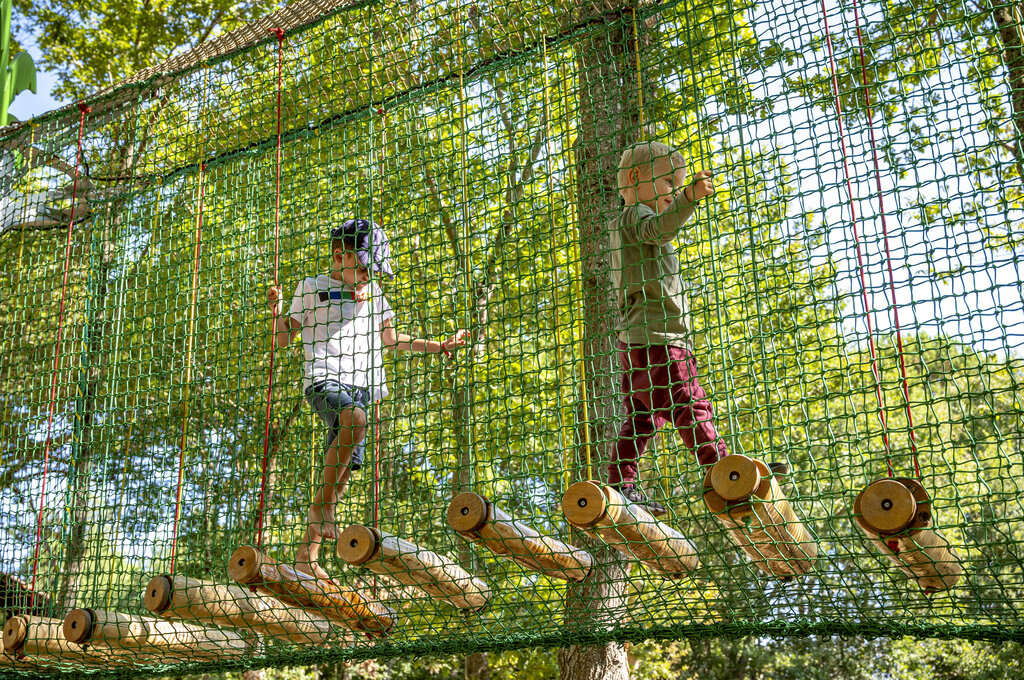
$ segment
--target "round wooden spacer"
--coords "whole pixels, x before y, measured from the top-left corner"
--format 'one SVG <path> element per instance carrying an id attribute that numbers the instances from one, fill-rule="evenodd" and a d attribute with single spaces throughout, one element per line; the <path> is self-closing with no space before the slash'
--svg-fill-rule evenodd
<path id="1" fill-rule="evenodd" d="M 378 532 L 372 528 L 357 524 L 353 524 L 346 528 L 337 541 L 337 556 L 349 564 L 355 566 L 362 565 L 371 559 L 378 549 L 380 537 Z"/>
<path id="2" fill-rule="evenodd" d="M 246 545 L 240 547 L 234 551 L 229 560 L 228 565 L 228 575 L 235 581 L 241 583 L 248 583 L 257 580 L 260 570 L 262 559 L 260 553 L 255 547 Z"/>
<path id="3" fill-rule="evenodd" d="M 713 467 L 710 473 L 710 479 L 712 486 L 717 494 L 727 501 L 738 501 L 747 498 L 753 494 L 760 484 L 761 474 L 755 461 L 748 457 L 738 454 L 732 454 L 718 461 Z"/>
<path id="4" fill-rule="evenodd" d="M 917 505 L 911 490 L 899 482 L 891 479 L 882 479 L 874 482 L 861 492 L 855 504 L 855 512 L 859 504 L 859 511 L 864 522 L 879 533 L 889 534 L 897 532 L 907 527 L 915 518 Z"/>
<path id="5" fill-rule="evenodd" d="M 932 525 L 932 508 L 929 494 L 922 484 L 918 480 L 910 478 L 897 478 L 897 481 L 904 485 L 911 493 L 916 503 L 915 516 L 909 528 L 914 529 L 926 528 Z"/>
<path id="6" fill-rule="evenodd" d="M 607 497 L 599 484 L 589 481 L 581 481 L 570 486 L 563 495 L 562 502 L 562 509 L 569 522 L 578 527 L 589 528 L 595 525 L 605 516 L 608 503 Z"/>
<path id="7" fill-rule="evenodd" d="M 66 615 L 63 622 L 63 629 L 64 637 L 70 642 L 81 645 L 87 644 L 92 638 L 94 622 L 94 617 L 92 612 L 87 609 L 78 608 L 73 610 Z"/>
<path id="8" fill-rule="evenodd" d="M 2 637 L 5 654 L 15 654 L 21 650 L 24 645 L 28 631 L 28 625 L 24 618 L 20 616 L 14 616 L 4 624 Z"/>
<path id="9" fill-rule="evenodd" d="M 447 512 L 447 519 L 450 526 L 457 531 L 467 533 L 477 531 L 483 527 L 487 520 L 489 503 L 486 498 L 478 494 L 470 492 L 458 494 L 451 502 Z"/>
<path id="10" fill-rule="evenodd" d="M 168 576 L 160 575 L 152 578 L 146 588 L 143 599 L 145 608 L 152 613 L 159 613 L 165 611 L 170 607 L 172 596 L 172 585 L 171 580 Z"/>

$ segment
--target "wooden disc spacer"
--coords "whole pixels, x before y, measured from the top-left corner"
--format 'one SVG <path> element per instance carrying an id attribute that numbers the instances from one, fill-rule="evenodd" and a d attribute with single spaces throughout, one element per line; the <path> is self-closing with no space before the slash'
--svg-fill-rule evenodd
<path id="1" fill-rule="evenodd" d="M 447 513 L 447 519 L 450 526 L 457 531 L 463 533 L 472 533 L 482 528 L 488 519 L 490 502 L 483 496 L 469 491 L 458 495 L 451 501 Z"/>
<path id="2" fill-rule="evenodd" d="M 21 650 L 25 643 L 28 632 L 28 624 L 23 616 L 14 616 L 4 624 L 2 637 L 5 654 L 16 654 Z"/>
<path id="3" fill-rule="evenodd" d="M 166 610 L 170 607 L 172 598 L 172 585 L 171 580 L 168 576 L 160 575 L 151 579 L 146 588 L 143 599 L 145 608 L 149 611 L 155 613 L 159 613 Z"/>
<path id="4" fill-rule="evenodd" d="M 859 494 L 854 505 L 854 513 L 860 515 L 865 524 L 879 534 L 892 534 L 897 533 L 910 526 L 917 514 L 917 503 L 911 490 L 899 481 L 891 479 L 881 479 L 872 483 Z"/>
<path id="5" fill-rule="evenodd" d="M 255 547 L 246 545 L 235 550 L 228 561 L 228 574 L 235 581 L 239 583 L 249 583 L 258 579 L 262 562 L 261 554 Z"/>
<path id="6" fill-rule="evenodd" d="M 709 474 L 711 484 L 716 493 L 727 501 L 732 502 L 743 500 L 751 496 L 759 486 L 761 482 L 761 474 L 756 462 L 751 458 L 738 454 L 733 454 L 719 460 L 712 468 Z"/>
<path id="7" fill-rule="evenodd" d="M 63 624 L 63 633 L 65 638 L 70 642 L 85 646 L 92 639 L 95 617 L 91 610 L 81 608 L 77 608 L 68 613 L 64 619 Z"/>
<path id="8" fill-rule="evenodd" d="M 369 561 L 378 550 L 380 541 L 380 534 L 373 528 L 353 523 L 340 536 L 337 541 L 337 556 L 349 564 L 355 566 L 361 565 Z"/>
<path id="9" fill-rule="evenodd" d="M 562 496 L 562 508 L 565 515 L 571 524 L 583 528 L 590 528 L 596 525 L 606 514 L 608 503 L 608 498 L 600 485 L 590 481 L 581 481 L 570 486 Z"/>

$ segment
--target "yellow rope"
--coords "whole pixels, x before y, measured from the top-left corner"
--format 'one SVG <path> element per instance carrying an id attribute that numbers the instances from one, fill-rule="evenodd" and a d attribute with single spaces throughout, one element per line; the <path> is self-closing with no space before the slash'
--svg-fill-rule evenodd
<path id="1" fill-rule="evenodd" d="M 461 200 L 463 229 L 462 262 L 466 300 L 466 328 L 472 326 L 471 312 L 472 306 L 470 298 L 471 292 L 470 264 L 469 254 L 470 250 L 469 223 L 467 195 L 467 166 L 468 138 L 466 128 L 466 112 L 464 74 L 464 53 L 467 42 L 461 17 L 461 6 L 456 7 L 456 23 L 463 27 L 460 43 L 462 47 L 458 54 L 459 71 L 460 129 L 460 152 L 459 157 L 461 176 Z M 465 426 L 469 439 L 468 443 L 470 454 L 470 482 L 475 483 L 476 479 L 474 442 L 476 438 L 474 430 L 475 424 L 470 417 L 471 422 Z M 469 381 L 472 369 L 472 351 L 468 351 L 465 379 Z M 465 413 L 472 414 L 472 404 L 466 404 Z M 472 350 L 472 343 L 468 348 Z"/>
<path id="2" fill-rule="evenodd" d="M 587 385 L 586 352 L 583 340 L 585 333 L 582 317 L 578 309 L 574 317 L 573 335 L 573 343 L 579 347 L 577 363 L 581 389 L 581 403 L 583 415 L 582 423 L 577 423 L 582 431 L 586 464 L 587 479 L 591 481 L 594 479 L 592 464 L 592 451 L 589 422 L 589 399 Z M 571 256 L 576 262 L 576 271 L 573 277 L 573 299 L 578 302 L 582 300 L 582 236 L 576 206 L 576 184 L 573 170 L 575 159 L 571 158 L 567 164 L 569 181 L 568 185 L 573 194 L 568 202 L 570 209 L 570 219 L 577 227 Z M 567 81 L 564 71 L 560 79 L 563 87 Z M 572 46 L 572 61 L 576 62 L 575 46 Z M 565 97 L 566 103 L 569 97 Z"/>
<path id="3" fill-rule="evenodd" d="M 559 444 L 565 455 L 566 460 L 562 467 L 564 488 L 568 488 L 570 483 L 569 458 L 571 451 L 565 444 L 565 405 L 561 366 L 560 362 L 562 354 L 559 338 L 559 326 L 560 308 L 558 302 L 559 290 L 555 289 L 553 297 L 554 335 L 556 358 L 556 377 L 558 385 L 558 428 Z M 548 177 L 548 212 L 551 231 L 551 251 L 553 255 L 559 252 L 556 241 L 556 232 L 553 213 L 553 200 L 550 180 L 553 176 L 550 148 L 551 132 L 550 120 L 551 116 L 548 96 L 549 82 L 548 72 L 549 70 L 547 46 L 545 42 L 543 52 L 544 90 L 543 95 L 545 130 L 545 152 Z"/>
<path id="4" fill-rule="evenodd" d="M 639 104 L 639 109 L 638 111 L 640 136 L 646 137 L 644 129 L 644 112 L 643 91 L 642 74 L 640 60 L 639 34 L 635 8 L 632 8 L 632 14 L 634 37 L 634 45 L 637 76 L 637 84 Z"/>
<path id="5" fill-rule="evenodd" d="M 132 440 L 132 433 L 135 422 L 135 416 L 136 410 L 133 409 L 133 417 L 129 424 L 129 428 L 123 449 L 124 455 L 124 464 L 122 474 L 122 479 L 125 479 L 127 475 L 129 445 Z M 126 484 L 121 484 L 119 488 L 119 495 L 117 505 L 117 515 L 115 521 L 115 547 L 117 537 L 118 539 L 123 506 L 123 494 Z M 108 587 L 106 609 L 111 609 L 111 600 L 113 588 Z"/>
<path id="6" fill-rule="evenodd" d="M 195 331 L 197 312 L 199 265 L 201 254 L 201 233 L 202 227 L 205 172 L 205 164 L 201 163 L 197 180 L 196 197 L 197 210 L 193 234 L 193 241 L 195 252 L 189 311 L 188 337 L 185 361 L 184 394 L 182 405 L 182 419 L 180 445 L 182 461 L 179 465 L 175 512 L 175 524 L 180 516 L 184 470 L 184 457 L 187 444 L 188 422 L 190 399 L 190 387 L 192 379 L 192 369 L 194 362 Z M 206 98 L 208 80 L 208 68 L 205 73 L 203 93 L 204 102 Z"/>

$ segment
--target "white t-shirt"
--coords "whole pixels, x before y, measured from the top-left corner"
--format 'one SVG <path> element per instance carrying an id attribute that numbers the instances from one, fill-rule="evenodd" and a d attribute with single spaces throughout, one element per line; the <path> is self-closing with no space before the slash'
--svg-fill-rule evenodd
<path id="1" fill-rule="evenodd" d="M 304 355 L 304 388 L 310 387 L 313 383 L 326 380 L 368 389 L 375 400 L 388 396 L 383 361 L 383 341 L 381 332 L 384 322 L 394 316 L 387 300 L 376 283 L 369 283 L 369 300 L 357 301 L 352 288 L 326 275 L 305 278 L 299 283 L 289 309 L 289 316 L 300 323 Z"/>

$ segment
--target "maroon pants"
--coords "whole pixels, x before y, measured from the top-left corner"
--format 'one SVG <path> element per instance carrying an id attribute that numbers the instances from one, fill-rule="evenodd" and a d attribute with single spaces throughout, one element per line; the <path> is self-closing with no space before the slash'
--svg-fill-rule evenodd
<path id="1" fill-rule="evenodd" d="M 725 444 L 714 427 L 712 406 L 698 382 L 696 360 L 689 350 L 673 346 L 651 346 L 629 345 L 620 342 L 619 346 L 623 375 L 621 384 L 627 416 L 621 427 L 609 471 L 609 484 L 634 483 L 638 473 L 638 461 L 653 434 L 666 423 L 672 423 L 686 446 L 695 452 L 700 465 L 711 465 L 729 454 Z"/>

